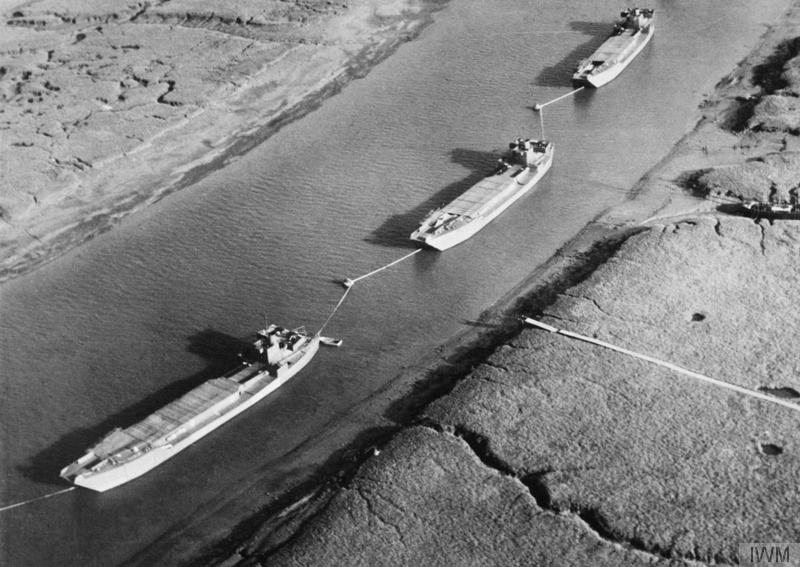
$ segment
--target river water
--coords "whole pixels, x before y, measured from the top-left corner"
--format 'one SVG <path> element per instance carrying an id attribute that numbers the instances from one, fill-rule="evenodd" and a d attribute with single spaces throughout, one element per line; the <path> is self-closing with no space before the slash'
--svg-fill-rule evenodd
<path id="1" fill-rule="evenodd" d="M 457 196 L 489 169 L 510 138 L 539 134 L 538 118 L 529 107 L 569 92 L 572 66 L 603 41 L 623 1 L 453 0 L 419 37 L 315 111 L 196 184 L 123 221 L 118 227 L 45 267 L 0 287 L 2 338 L 2 488 L 0 504 L 8 504 L 64 488 L 57 471 L 114 426 L 126 426 L 229 367 L 242 339 L 262 324 L 264 316 L 282 325 L 318 328 L 342 293 L 333 280 L 364 273 L 414 250 L 406 238 L 428 210 Z M 653 42 L 624 74 L 600 91 L 582 93 L 545 109 L 545 134 L 557 144 L 555 165 L 538 187 L 471 240 L 442 254 L 427 250 L 355 287 L 325 333 L 345 340 L 342 349 L 323 349 L 303 372 L 267 400 L 144 477 L 102 495 L 81 489 L 1 513 L 2 559 L 8 565 L 114 565 L 128 560 L 160 538 L 178 537 L 191 542 L 190 519 L 222 505 L 233 488 L 286 465 L 293 447 L 323 435 L 326 425 L 448 339 L 516 285 L 598 213 L 626 198 L 626 191 L 692 127 L 703 95 L 753 47 L 768 23 L 776 22 L 789 0 L 657 0 L 657 32 Z"/>

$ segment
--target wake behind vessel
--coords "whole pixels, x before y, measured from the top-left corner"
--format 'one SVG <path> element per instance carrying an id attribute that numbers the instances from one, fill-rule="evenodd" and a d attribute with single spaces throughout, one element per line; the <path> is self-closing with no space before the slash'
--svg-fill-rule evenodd
<path id="1" fill-rule="evenodd" d="M 621 12 L 621 19 L 615 25 L 612 35 L 589 57 L 580 62 L 573 76 L 573 83 L 577 86 L 587 86 L 599 88 L 617 77 L 632 61 L 651 39 L 654 33 L 654 10 L 650 9 L 632 8 Z"/>
<path id="2" fill-rule="evenodd" d="M 433 211 L 423 220 L 420 227 L 411 234 L 410 238 L 439 250 L 445 250 L 471 237 L 495 218 L 534 186 L 551 167 L 553 155 L 553 143 L 548 141 L 519 138 L 509 144 L 509 152 L 499 160 L 498 168 L 449 204 Z"/>
<path id="3" fill-rule="evenodd" d="M 240 365 L 223 376 L 209 380 L 130 427 L 114 429 L 79 459 L 60 471 L 60 476 L 80 486 L 103 492 L 134 479 L 154 468 L 273 392 L 308 364 L 318 350 L 320 343 L 338 346 L 336 341 L 318 335 L 311 336 L 303 328 L 288 330 L 273 324 L 256 333 L 256 337 L 249 349 L 241 354 L 242 360 Z"/>

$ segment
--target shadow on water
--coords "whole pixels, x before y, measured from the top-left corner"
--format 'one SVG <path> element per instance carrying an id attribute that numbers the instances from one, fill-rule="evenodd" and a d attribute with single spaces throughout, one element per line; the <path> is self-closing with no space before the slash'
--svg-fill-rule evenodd
<path id="1" fill-rule="evenodd" d="M 551 87 L 572 87 L 572 75 L 579 61 L 587 57 L 602 44 L 611 32 L 611 26 L 606 22 L 590 22 L 572 21 L 569 29 L 591 36 L 588 40 L 577 46 L 569 52 L 555 65 L 543 68 L 534 80 L 534 86 Z"/>
<path id="2" fill-rule="evenodd" d="M 426 246 L 422 245 L 423 252 L 421 254 L 417 254 L 413 259 L 413 266 L 417 274 L 422 274 L 430 271 L 434 267 L 441 257 L 442 252 Z"/>
<path id="3" fill-rule="evenodd" d="M 467 177 L 449 185 L 434 194 L 427 200 L 410 211 L 391 216 L 365 239 L 368 242 L 395 247 L 399 246 L 413 248 L 418 246 L 408 238 L 428 213 L 437 208 L 451 201 L 477 183 L 493 170 L 496 160 L 502 155 L 503 149 L 498 149 L 493 152 L 485 152 L 459 148 L 451 151 L 451 160 L 473 171 Z"/>
<path id="4" fill-rule="evenodd" d="M 590 104 L 594 95 L 597 91 L 597 89 L 591 88 L 584 88 L 583 90 L 577 93 L 572 97 L 574 105 L 578 112 L 576 115 L 578 119 L 583 119 L 582 113 L 588 113 L 590 108 Z"/>
<path id="5" fill-rule="evenodd" d="M 189 337 L 188 351 L 205 359 L 208 363 L 205 369 L 191 376 L 172 383 L 130 407 L 108 418 L 95 426 L 75 430 L 63 436 L 47 448 L 32 457 L 28 465 L 19 468 L 23 475 L 35 482 L 45 484 L 53 484 L 58 482 L 58 473 L 62 468 L 82 455 L 84 451 L 116 427 L 127 427 L 146 417 L 168 403 L 208 380 L 218 376 L 235 367 L 238 361 L 238 354 L 247 346 L 247 342 L 211 329 L 207 329 Z"/>

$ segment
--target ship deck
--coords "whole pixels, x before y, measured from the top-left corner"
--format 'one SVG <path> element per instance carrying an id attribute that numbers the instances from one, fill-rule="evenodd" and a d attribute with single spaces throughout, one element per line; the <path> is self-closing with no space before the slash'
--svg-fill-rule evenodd
<path id="1" fill-rule="evenodd" d="M 105 458 L 125 448 L 140 444 L 151 443 L 177 429 L 191 420 L 237 392 L 240 385 L 237 381 L 227 378 L 215 378 L 204 383 L 177 399 L 164 406 L 141 421 L 123 430 L 115 431 L 93 448 L 93 452 L 100 458 Z"/>
<path id="2" fill-rule="evenodd" d="M 510 175 L 521 168 L 515 165 L 511 170 L 503 174 L 493 175 L 485 178 L 458 197 L 443 208 L 445 212 L 469 217 L 473 217 L 477 216 L 481 213 L 483 208 L 490 204 L 493 198 L 497 197 L 503 189 L 507 187 L 515 179 Z"/>
<path id="3" fill-rule="evenodd" d="M 631 44 L 634 38 L 634 32 L 631 30 L 625 30 L 622 34 L 610 37 L 589 57 L 590 61 L 612 61 L 617 57 L 624 53 Z"/>

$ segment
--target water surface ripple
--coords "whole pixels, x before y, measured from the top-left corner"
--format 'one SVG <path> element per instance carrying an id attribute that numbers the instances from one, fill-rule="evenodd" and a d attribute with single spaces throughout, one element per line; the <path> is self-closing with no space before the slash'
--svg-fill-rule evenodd
<path id="1" fill-rule="evenodd" d="M 622 1 L 458 0 L 436 15 L 436 22 L 415 40 L 311 114 L 194 186 L 165 199 L 88 244 L 37 271 L 0 286 L 2 379 L 2 505 L 64 488 L 57 471 L 112 427 L 128 425 L 229 366 L 241 340 L 261 324 L 264 316 L 283 325 L 318 327 L 343 293 L 331 280 L 365 273 L 413 250 L 406 238 L 427 211 L 459 194 L 489 169 L 510 138 L 538 134 L 538 119 L 529 107 L 569 91 L 572 67 L 604 39 Z M 143 478 L 105 494 L 78 490 L 1 514 L 3 559 L 7 565 L 85 565 L 117 565 L 161 538 L 194 536 L 183 531 L 193 517 L 210 514 L 255 477 L 291 469 L 285 454 L 306 440 L 317 438 L 345 409 L 377 392 L 405 366 L 414 364 L 514 287 L 595 215 L 625 198 L 628 189 L 693 125 L 702 96 L 754 46 L 766 23 L 775 22 L 789 1 L 711 0 L 705 2 L 656 0 L 657 32 L 653 42 L 621 77 L 598 92 L 585 92 L 545 109 L 547 136 L 557 144 L 554 166 L 538 187 L 471 240 L 444 253 L 426 251 L 357 286 L 325 333 L 345 339 L 345 348 L 321 351 L 309 367 L 274 395 Z"/>

